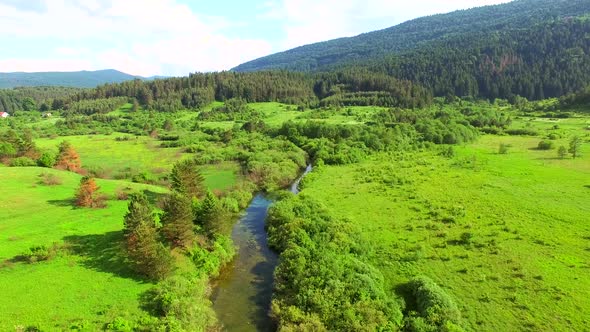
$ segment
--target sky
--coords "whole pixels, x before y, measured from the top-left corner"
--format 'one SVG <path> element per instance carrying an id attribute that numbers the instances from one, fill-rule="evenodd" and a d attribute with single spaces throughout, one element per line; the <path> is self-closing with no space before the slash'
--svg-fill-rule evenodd
<path id="1" fill-rule="evenodd" d="M 270 54 L 307 44 L 342 37 L 346 37 L 389 27 L 417 17 L 487 5 L 505 3 L 509 0 L 254 0 L 16 0 L 0 0 L 0 43 L 3 47 L 0 53 L 0 72 L 74 71 L 83 70 L 116 69 L 133 75 L 150 76 L 156 75 L 181 76 L 189 73 L 228 70 L 242 63 Z"/>

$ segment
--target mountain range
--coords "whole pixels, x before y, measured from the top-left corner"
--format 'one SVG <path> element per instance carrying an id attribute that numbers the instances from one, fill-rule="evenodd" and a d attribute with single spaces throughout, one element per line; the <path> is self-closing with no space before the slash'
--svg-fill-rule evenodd
<path id="1" fill-rule="evenodd" d="M 143 77 L 130 75 L 113 69 L 106 69 L 108 70 L 88 71 L 62 72 L 36 72 L 28 73 L 22 72 L 0 73 L 0 88 L 26 87 L 45 86 L 56 86 L 86 88 L 92 88 L 107 83 L 119 83 L 125 81 L 136 79 L 147 80 L 156 78 L 158 77 Z"/>

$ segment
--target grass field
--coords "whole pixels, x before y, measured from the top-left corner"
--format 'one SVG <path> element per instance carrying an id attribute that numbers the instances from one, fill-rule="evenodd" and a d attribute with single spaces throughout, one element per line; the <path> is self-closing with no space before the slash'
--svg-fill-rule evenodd
<path id="1" fill-rule="evenodd" d="M 175 162 L 179 160 L 190 158 L 193 154 L 183 153 L 181 148 L 159 148 L 160 142 L 150 137 L 139 137 L 122 134 L 112 134 L 114 135 L 73 136 L 54 138 L 42 138 L 35 141 L 39 148 L 56 153 L 61 142 L 65 140 L 69 141 L 79 154 L 84 169 L 100 170 L 101 177 L 112 178 L 120 178 L 144 172 L 158 176 L 164 175 L 170 171 Z M 238 164 L 227 162 L 217 165 L 203 166 L 202 170 L 208 187 L 212 189 L 226 189 L 235 184 L 238 177 L 239 169 Z M 128 136 L 129 140 L 118 141 L 115 139 Z"/>
<path id="2" fill-rule="evenodd" d="M 523 330 L 546 331 L 582 331 L 590 325 L 590 207 L 590 143 L 583 146 L 583 158 L 558 160 L 555 150 L 541 151 L 534 148 L 555 124 L 540 120 L 533 120 L 540 130 L 540 137 L 483 136 L 474 144 L 455 148 L 456 154 L 450 159 L 433 152 L 419 152 L 400 155 L 379 155 L 361 164 L 344 166 L 325 166 L 307 179 L 302 194 L 314 197 L 326 204 L 337 216 L 351 220 L 371 245 L 372 251 L 365 259 L 381 270 L 392 291 L 415 275 L 426 275 L 448 290 L 460 306 L 466 328 L 477 331 L 512 331 Z M 583 136 L 588 119 L 569 119 L 558 122 L 565 136 L 554 143 L 566 146 L 569 135 L 577 133 Z M 510 146 L 508 154 L 497 154 L 500 142 Z"/>
<path id="3" fill-rule="evenodd" d="M 148 137 L 139 137 L 122 134 L 115 134 L 111 135 L 92 135 L 88 136 L 84 135 L 53 138 L 39 138 L 35 142 L 39 148 L 52 151 L 56 153 L 59 145 L 62 141 L 66 140 L 70 142 L 79 154 L 84 168 L 101 168 L 108 172 L 114 173 L 128 168 L 140 171 L 147 171 L 155 173 L 159 173 L 169 170 L 176 161 L 189 156 L 189 154 L 183 154 L 179 148 L 160 148 L 158 140 Z M 116 137 L 130 137 L 129 141 L 116 141 Z"/>
<path id="4" fill-rule="evenodd" d="M 311 120 L 324 122 L 334 124 L 350 124 L 352 125 L 362 123 L 370 120 L 371 115 L 380 110 L 387 109 L 382 107 L 350 106 L 343 109 L 329 108 L 318 110 L 310 110 L 298 111 L 296 105 L 291 105 L 273 102 L 266 103 L 251 103 L 247 105 L 262 114 L 262 120 L 268 125 L 274 127 L 279 127 L 285 122 L 290 120 L 299 122 Z M 214 128 L 230 129 L 237 123 L 232 121 L 207 121 L 202 123 L 203 127 Z M 187 120 L 196 118 L 197 114 L 193 113 L 181 116 L 178 120 Z M 221 106 L 223 103 L 216 103 L 205 109 L 210 109 L 215 106 Z"/>
<path id="5" fill-rule="evenodd" d="M 39 168 L 2 168 L 0 175 L 0 252 L 0 287 L 3 299 L 0 308 L 0 331 L 12 331 L 18 326 L 38 325 L 48 330 L 64 330 L 74 326 L 84 327 L 88 330 L 98 330 L 104 328 L 104 324 L 119 316 L 133 318 L 141 314 L 139 296 L 152 285 L 136 279 L 120 255 L 123 221 L 127 208 L 127 202 L 114 200 L 113 196 L 118 188 L 134 191 L 146 191 L 152 198 L 167 191 L 159 187 L 109 180 L 97 180 L 102 192 L 111 198 L 106 209 L 82 209 L 72 207 L 72 199 L 80 179 L 79 174 Z M 53 260 L 30 264 L 12 260 L 32 246 L 41 245 L 51 246 L 55 242 L 66 246 Z M 48 186 L 40 184 L 39 173 L 53 173 L 63 181 L 62 185 Z"/>

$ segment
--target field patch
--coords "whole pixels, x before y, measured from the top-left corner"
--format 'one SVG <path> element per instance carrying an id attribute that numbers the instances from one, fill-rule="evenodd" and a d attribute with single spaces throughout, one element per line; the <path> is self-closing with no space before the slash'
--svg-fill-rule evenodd
<path id="1" fill-rule="evenodd" d="M 135 318 L 141 314 L 139 296 L 152 285 L 136 278 L 121 255 L 120 247 L 122 238 L 123 217 L 127 210 L 127 201 L 114 199 L 118 191 L 142 191 L 154 198 L 166 192 L 164 188 L 121 181 L 97 180 L 102 192 L 109 197 L 107 209 L 82 209 L 73 207 L 73 196 L 80 180 L 77 174 L 41 168 L 7 168 L 0 171 L 0 198 L 0 287 L 3 291 L 3 302 L 0 308 L 0 330 L 14 330 L 15 326 L 25 326 L 38 325 L 47 329 L 68 329 L 74 325 L 93 330 L 103 329 L 105 323 L 117 317 Z M 52 260 L 29 263 L 21 261 L 17 257 L 38 245 L 52 247 L 54 243 L 61 248 Z M 61 184 L 49 186 L 40 183 L 42 173 L 52 174 L 60 180 Z"/>
<path id="2" fill-rule="evenodd" d="M 588 145 L 584 145 L 585 157 L 575 160 L 554 158 L 555 150 L 539 151 L 534 148 L 541 137 L 483 136 L 477 143 L 456 148 L 454 157 L 443 157 L 433 151 L 377 155 L 361 164 L 342 166 L 323 166 L 305 180 L 303 193 L 325 203 L 336 216 L 349 220 L 362 230 L 361 236 L 371 243 L 372 250 L 364 259 L 380 269 L 393 292 L 415 275 L 426 275 L 449 292 L 460 306 L 465 326 L 476 331 L 494 331 L 513 330 L 516 326 L 536 330 L 583 330 L 589 323 L 587 316 L 579 313 L 590 311 L 590 242 L 590 227 L 587 222 L 590 213 L 588 181 L 590 177 Z M 508 154 L 498 154 L 498 146 L 502 143 L 510 145 Z"/>

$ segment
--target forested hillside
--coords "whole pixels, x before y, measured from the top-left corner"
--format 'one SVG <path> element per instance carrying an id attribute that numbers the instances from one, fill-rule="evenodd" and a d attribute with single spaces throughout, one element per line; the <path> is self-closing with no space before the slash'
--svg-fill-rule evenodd
<path id="1" fill-rule="evenodd" d="M 354 105 L 374 105 L 413 108 L 430 104 L 432 98 L 429 92 L 420 86 L 405 80 L 400 80 L 364 69 L 346 69 L 325 74 L 310 74 L 281 71 L 267 71 L 252 73 L 219 72 L 215 73 L 196 73 L 186 77 L 162 79 L 151 81 L 134 80 L 117 84 L 109 84 L 97 87 L 96 89 L 83 91 L 76 95 L 60 99 L 64 109 L 68 109 L 74 103 L 84 100 L 101 100 L 114 97 L 125 97 L 136 100 L 142 106 L 148 109 L 165 112 L 172 112 L 184 109 L 198 109 L 215 101 L 224 101 L 236 98 L 242 99 L 247 102 L 269 102 L 273 101 L 312 107 L 331 105 L 337 106 Z"/>
<path id="2" fill-rule="evenodd" d="M 105 83 L 116 83 L 134 79 L 139 77 L 131 75 L 115 70 L 108 70 L 88 71 L 66 72 L 45 72 L 27 73 L 23 72 L 5 73 L 0 73 L 0 88 L 26 87 L 47 86 L 60 86 L 84 88 L 92 88 Z"/>
<path id="3" fill-rule="evenodd" d="M 27 88 L 0 89 L 0 112 L 9 112 L 38 110 L 45 111 L 52 109 L 59 109 L 63 107 L 60 100 L 73 95 L 81 91 L 82 89 L 62 87 L 25 87 Z"/>
<path id="4" fill-rule="evenodd" d="M 251 71 L 273 69 L 286 69 L 300 71 L 323 71 L 345 67 L 368 67 L 371 71 L 422 84 L 436 96 L 454 95 L 490 98 L 511 98 L 518 95 L 531 99 L 556 97 L 582 89 L 590 78 L 589 36 L 590 26 L 587 16 L 590 11 L 590 2 L 582 0 L 518 0 L 507 4 L 484 7 L 421 18 L 383 30 L 301 47 L 255 60 L 236 67 L 235 71 Z"/>

